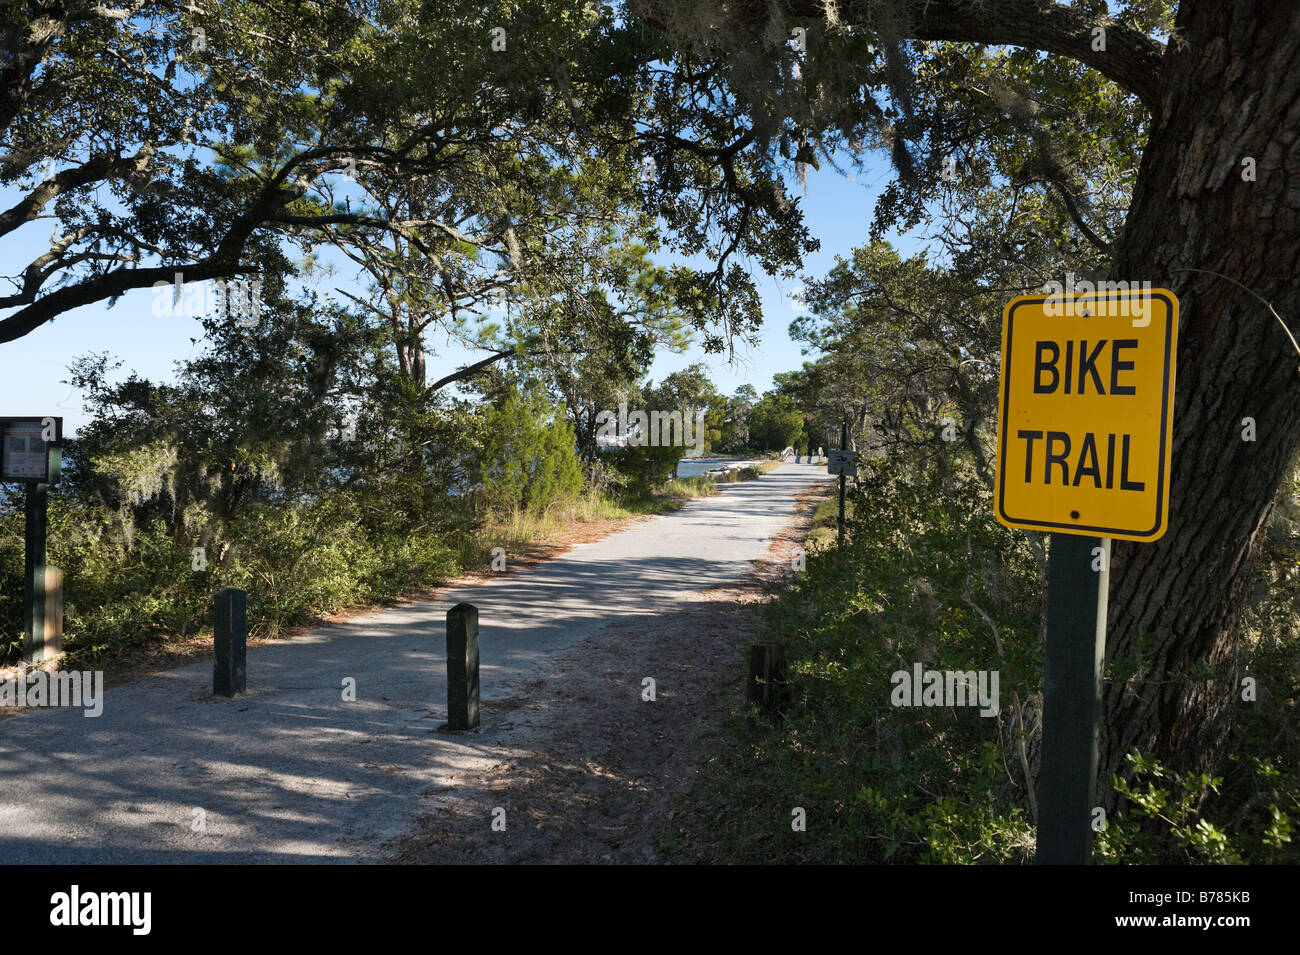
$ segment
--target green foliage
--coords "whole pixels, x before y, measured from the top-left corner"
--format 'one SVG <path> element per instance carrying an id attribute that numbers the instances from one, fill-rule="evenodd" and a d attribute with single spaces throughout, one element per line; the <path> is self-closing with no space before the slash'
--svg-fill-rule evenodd
<path id="1" fill-rule="evenodd" d="M 844 546 L 811 550 L 805 571 L 767 607 L 757 639 L 785 644 L 795 703 L 783 721 L 737 719 L 731 729 L 735 749 L 712 770 L 702 799 L 721 821 L 718 847 L 724 858 L 746 861 L 892 862 L 1027 861 L 1029 807 L 1024 774 L 1004 745 L 1019 733 L 1013 699 L 1025 702 L 1036 690 L 1038 585 L 1036 564 L 1023 538 L 994 521 L 985 489 L 968 465 L 940 477 L 935 472 L 910 472 L 885 461 L 865 462 L 853 499 L 852 533 Z M 1001 715 L 987 718 L 968 708 L 891 707 L 891 674 L 916 662 L 935 669 L 1000 671 Z M 811 820 L 806 833 L 790 831 L 789 806 L 804 806 Z"/>
<path id="2" fill-rule="evenodd" d="M 751 256 L 771 271 L 785 270 L 815 246 L 770 161 L 730 145 L 743 133 L 743 117 L 716 104 L 703 120 L 689 116 L 673 71 L 647 68 L 674 55 L 621 12 L 589 0 L 501 2 L 272 4 L 226 0 L 217 18 L 194 6 L 144 1 L 125 16 L 76 0 L 55 6 L 7 4 L 6 48 L 13 65 L 0 76 L 0 135 L 5 143 L 0 182 L 25 194 L 8 229 L 43 230 L 52 215 L 68 242 L 36 261 L 0 330 L 19 336 L 71 306 L 55 293 L 67 287 L 110 305 L 127 291 L 150 287 L 162 269 L 184 271 L 187 281 L 284 271 L 290 246 L 333 245 L 368 271 L 376 283 L 368 298 L 403 376 L 420 382 L 424 329 L 434 328 L 484 344 L 532 345 L 552 353 L 597 330 L 617 338 L 633 325 L 673 339 L 682 328 L 710 329 L 702 345 L 716 352 L 734 335 L 752 336 L 761 315 L 755 282 L 734 258 Z M 704 273 L 682 266 L 627 270 L 622 253 L 667 243 L 716 262 Z M 477 326 L 486 298 L 500 292 L 513 307 L 499 326 Z M 48 159 L 59 179 L 45 186 L 41 166 Z M 710 156 L 728 155 L 725 178 Z"/>
<path id="3" fill-rule="evenodd" d="M 1099 860 L 1127 864 L 1297 864 L 1300 852 L 1293 838 L 1294 820 L 1300 818 L 1300 792 L 1295 767 L 1280 757 L 1245 757 L 1235 752 L 1228 757 L 1234 784 L 1250 790 L 1248 798 L 1225 798 L 1225 776 L 1171 772 L 1159 762 L 1132 751 L 1127 758 L 1133 779 L 1115 777 L 1111 782 L 1115 792 L 1128 803 L 1125 811 L 1110 819 L 1096 840 Z"/>
<path id="4" fill-rule="evenodd" d="M 720 422 L 725 406 L 725 399 L 717 391 L 708 377 L 703 363 L 695 363 L 682 370 L 671 373 L 656 387 L 648 384 L 643 393 L 647 407 L 669 412 L 677 410 L 692 429 L 693 448 L 703 454 L 713 449 L 721 437 Z M 704 432 L 697 435 L 695 429 L 700 412 L 704 412 Z"/>
<path id="5" fill-rule="evenodd" d="M 728 726 L 729 749 L 709 766 L 705 781 L 692 796 L 718 824 L 703 839 L 706 857 L 727 861 L 1030 863 L 1034 855 L 1034 828 L 1020 743 L 1038 722 L 1041 663 L 1038 633 L 1043 588 L 1031 539 L 994 522 L 989 492 L 966 455 L 945 466 L 906 466 L 902 456 L 865 458 L 849 500 L 849 538 L 843 547 L 834 544 L 836 501 L 831 496 L 816 508 L 805 571 L 767 607 L 756 639 L 784 644 L 795 700 L 782 720 L 737 715 Z M 1178 773 L 1137 752 L 1128 755 L 1129 774 L 1108 781 L 1121 803 L 1095 837 L 1097 860 L 1113 864 L 1295 864 L 1300 858 L 1294 830 L 1300 815 L 1300 742 L 1295 731 L 1296 700 L 1300 698 L 1294 567 L 1299 566 L 1293 479 L 1269 529 L 1272 559 L 1261 565 L 1241 671 L 1258 675 L 1259 697 L 1239 708 L 1227 762 L 1217 775 Z M 920 660 L 929 669 L 999 669 L 1001 715 L 985 719 L 964 708 L 890 706 L 890 673 Z M 796 805 L 808 812 L 807 832 L 791 832 L 789 812 Z"/>
<path id="6" fill-rule="evenodd" d="M 750 447 L 749 416 L 753 408 L 759 402 L 759 397 L 753 386 L 746 384 L 737 389 L 734 395 L 722 402 L 719 413 L 716 419 L 719 433 L 716 448 L 725 453 L 741 453 Z"/>
<path id="7" fill-rule="evenodd" d="M 559 408 L 549 404 L 539 392 L 523 394 L 511 391 L 499 408 L 490 408 L 485 416 L 483 445 L 480 463 L 481 486 L 478 492 L 480 503 L 491 514 L 502 515 L 518 511 L 539 514 L 558 504 L 570 503 L 582 487 L 582 474 L 575 452 L 576 444 L 572 428 Z"/>
<path id="8" fill-rule="evenodd" d="M 788 396 L 773 392 L 765 395 L 749 412 L 748 422 L 751 445 L 760 450 L 781 450 L 796 443 L 803 431 L 804 423 L 803 415 Z M 807 441 L 806 436 L 804 441 L 805 449 Z"/>
<path id="9" fill-rule="evenodd" d="M 681 445 L 634 446 L 610 448 L 602 452 L 602 459 L 621 474 L 629 491 L 639 494 L 648 492 L 652 488 L 671 478 L 686 449 Z"/>

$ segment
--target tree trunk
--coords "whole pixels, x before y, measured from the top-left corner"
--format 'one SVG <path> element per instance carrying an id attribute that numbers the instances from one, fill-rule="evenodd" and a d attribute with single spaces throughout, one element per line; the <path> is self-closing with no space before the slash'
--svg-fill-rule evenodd
<path id="1" fill-rule="evenodd" d="M 1161 94 L 1112 277 L 1168 287 L 1178 295 L 1181 314 L 1168 534 L 1156 543 L 1116 543 L 1113 555 L 1107 664 L 1120 669 L 1105 685 L 1099 767 L 1103 805 L 1114 808 L 1107 781 L 1124 770 L 1126 752 L 1134 746 L 1180 770 L 1209 772 L 1221 759 L 1239 700 L 1239 613 L 1263 527 L 1300 438 L 1300 357 L 1270 309 L 1223 275 L 1256 291 L 1294 328 L 1300 313 L 1300 223 L 1300 70 L 1300 5 L 1269 0 L 1184 0 L 1164 64 Z M 1214 669 L 1214 679 L 1197 676 L 1190 668 L 1206 660 Z M 1243 418 L 1255 419 L 1257 440 L 1243 440 Z M 1243 181 L 1247 157 L 1254 160 L 1255 181 Z M 1125 678 L 1124 669 L 1137 661 L 1138 672 Z"/>
<path id="2" fill-rule="evenodd" d="M 426 363 L 424 326 L 421 322 L 425 313 L 411 310 L 408 305 L 406 317 L 405 341 L 399 346 L 399 350 L 404 345 L 406 366 L 403 370 L 407 375 L 409 381 L 421 387 L 426 385 Z"/>
<path id="3" fill-rule="evenodd" d="M 408 351 L 408 358 L 410 367 L 409 378 L 415 384 L 424 387 L 426 379 L 426 356 L 424 348 L 423 332 L 418 332 L 414 341 Z"/>

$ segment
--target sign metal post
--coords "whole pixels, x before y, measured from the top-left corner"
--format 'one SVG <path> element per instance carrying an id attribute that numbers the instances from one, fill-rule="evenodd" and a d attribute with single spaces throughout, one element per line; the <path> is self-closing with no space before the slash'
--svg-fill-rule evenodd
<path id="1" fill-rule="evenodd" d="M 1091 858 L 1091 815 L 1094 804 L 1098 738 L 1109 580 L 1109 540 L 1065 534 L 1053 534 L 1050 539 L 1047 597 L 1047 638 L 1044 660 L 1044 701 L 1041 762 L 1038 781 L 1037 860 L 1039 864 L 1087 864 Z"/>
<path id="2" fill-rule="evenodd" d="M 1086 295 L 1018 296 L 1004 310 L 995 511 L 1003 525 L 1050 533 L 1044 668 L 1042 757 L 1037 787 L 1037 861 L 1041 864 L 1086 864 L 1091 858 L 1111 538 L 1150 542 L 1165 534 L 1168 518 L 1178 319 L 1178 299 L 1168 290 L 1089 282 Z"/>
<path id="3" fill-rule="evenodd" d="M 848 425 L 844 422 L 841 433 L 841 447 L 828 449 L 827 456 L 827 471 L 829 475 L 839 475 L 839 505 L 837 531 L 838 543 L 843 543 L 846 525 L 845 509 L 846 505 L 846 478 L 857 474 L 856 462 L 857 452 L 845 450 L 843 446 L 848 444 Z"/>
<path id="4" fill-rule="evenodd" d="M 23 608 L 24 659 L 33 665 L 62 652 L 62 576 L 58 569 L 46 565 L 49 486 L 58 482 L 61 472 L 62 442 L 62 417 L 0 417 L 0 481 L 25 483 L 24 603 Z"/>

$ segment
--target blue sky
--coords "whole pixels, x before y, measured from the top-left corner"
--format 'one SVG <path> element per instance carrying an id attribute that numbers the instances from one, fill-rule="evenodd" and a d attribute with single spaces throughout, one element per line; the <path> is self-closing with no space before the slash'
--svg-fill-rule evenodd
<path id="1" fill-rule="evenodd" d="M 78 355 L 106 351 L 123 361 L 120 376 L 132 371 L 155 381 L 174 380 L 174 363 L 200 351 L 201 325 L 196 318 L 153 315 L 153 291 L 145 288 L 125 295 L 110 311 L 103 302 L 67 313 L 19 340 L 0 346 L 0 415 L 63 415 L 67 434 L 88 420 L 81 407 L 82 395 L 65 384 L 68 363 Z M 738 345 L 734 363 L 725 355 L 707 355 L 697 346 L 680 355 L 660 353 L 649 373 L 657 380 L 696 361 L 704 362 L 718 390 L 729 394 L 747 382 L 761 393 L 772 386 L 772 374 L 798 368 L 804 359 L 786 332 L 797 312 L 788 295 L 802 284 L 796 281 L 779 282 L 753 266 L 761 294 L 765 318 L 757 347 Z M 836 255 L 847 255 L 852 248 L 865 242 L 875 200 L 891 178 L 883 155 L 871 161 L 852 181 L 829 167 L 807 171 L 807 198 L 800 200 L 810 231 L 821 240 L 821 249 L 805 259 L 804 274 L 817 278 L 833 265 Z M 52 224 L 43 219 L 0 240 L 0 274 L 18 275 L 30 260 L 32 249 L 47 243 Z M 435 380 L 481 356 L 433 337 L 429 340 L 428 380 Z M 15 190 L 0 190 L 0 200 L 7 208 L 18 196 Z M 917 249 L 921 243 L 911 238 L 896 243 L 905 253 Z M 341 267 L 333 283 L 348 288 L 350 274 Z M 798 185 L 792 183 L 792 193 L 801 195 Z"/>

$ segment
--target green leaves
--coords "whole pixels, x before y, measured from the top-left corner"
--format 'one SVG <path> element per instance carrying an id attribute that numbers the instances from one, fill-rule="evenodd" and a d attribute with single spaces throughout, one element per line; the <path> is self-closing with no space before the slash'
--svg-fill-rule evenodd
<path id="1" fill-rule="evenodd" d="M 582 488 L 582 473 L 574 455 L 575 441 L 573 431 L 561 409 L 548 403 L 538 389 L 522 392 L 510 389 L 500 406 L 487 409 L 483 430 L 484 437 L 478 466 L 479 486 L 475 496 L 487 513 L 499 518 L 521 513 L 540 515 L 556 504 L 572 503 Z"/>
<path id="2" fill-rule="evenodd" d="M 782 723 L 736 727 L 744 742 L 711 768 L 705 805 L 715 806 L 723 849 L 730 861 L 780 861 L 936 863 L 1027 862 L 1032 856 L 1032 827 L 1024 778 L 1003 741 L 1013 734 L 1011 692 L 1035 686 L 1041 657 L 1037 632 L 1038 581 L 1033 559 L 1011 531 L 995 523 L 978 479 L 966 468 L 959 473 L 959 494 L 940 499 L 929 475 L 906 462 L 863 461 L 860 492 L 854 493 L 850 535 L 843 547 L 810 548 L 806 570 L 765 607 L 759 638 L 784 643 L 797 703 Z M 1000 669 L 1005 719 L 982 719 L 960 709 L 891 707 L 890 675 L 902 662 L 919 660 L 936 669 Z M 818 825 L 793 841 L 772 809 L 797 797 L 800 805 L 818 806 Z M 987 623 L 963 600 L 964 593 L 990 615 L 1001 632 L 1001 656 Z M 723 813 L 723 807 L 754 807 L 741 814 Z"/>
<path id="3" fill-rule="evenodd" d="M 748 414 L 748 424 L 751 444 L 760 450 L 779 451 L 797 443 L 804 428 L 803 415 L 788 396 L 773 392 L 765 395 Z"/>
<path id="4" fill-rule="evenodd" d="M 1159 761 L 1135 751 L 1127 754 L 1128 775 L 1111 779 L 1114 792 L 1129 802 L 1127 811 L 1111 816 L 1105 830 L 1099 834 L 1098 848 L 1104 860 L 1128 864 L 1232 864 L 1294 861 L 1295 848 L 1291 845 L 1292 818 L 1300 808 L 1293 786 L 1283 790 L 1277 757 L 1252 757 L 1231 771 L 1232 780 L 1225 785 L 1225 777 L 1204 774 L 1171 772 Z M 1226 790 L 1237 789 L 1250 779 L 1258 793 L 1244 803 Z M 1288 778 L 1295 771 L 1288 766 Z M 1241 762 L 1235 755 L 1230 762 Z"/>

